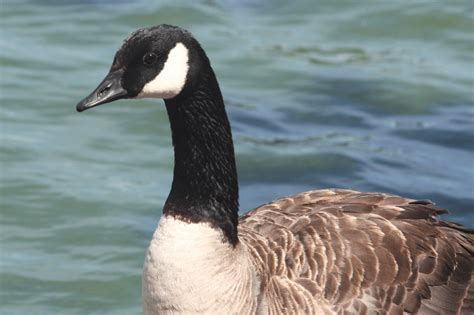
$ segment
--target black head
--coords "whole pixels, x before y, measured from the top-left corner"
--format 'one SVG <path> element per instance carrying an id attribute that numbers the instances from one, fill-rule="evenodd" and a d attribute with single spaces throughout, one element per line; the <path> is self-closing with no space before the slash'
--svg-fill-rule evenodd
<path id="1" fill-rule="evenodd" d="M 161 25 L 142 29 L 131 34 L 124 42 L 121 48 L 117 51 L 113 63 L 107 76 L 92 93 L 77 104 L 77 111 L 83 111 L 89 108 L 124 98 L 143 98 L 148 97 L 168 99 L 172 99 L 187 93 L 193 89 L 193 82 L 197 82 L 202 69 L 209 66 L 209 61 L 199 44 L 190 33 L 178 27 L 167 25 Z"/>
<path id="2" fill-rule="evenodd" d="M 134 98 L 151 97 L 164 99 L 169 117 L 175 154 L 175 164 L 172 188 L 163 210 L 164 214 L 174 216 L 193 223 L 206 222 L 223 231 L 224 239 L 236 246 L 238 239 L 237 233 L 238 215 L 238 185 L 231 131 L 218 83 L 206 54 L 190 33 L 177 27 L 161 25 L 139 30 L 130 35 L 116 54 L 109 73 L 92 94 L 77 104 L 77 110 L 81 111 L 122 98 Z"/>

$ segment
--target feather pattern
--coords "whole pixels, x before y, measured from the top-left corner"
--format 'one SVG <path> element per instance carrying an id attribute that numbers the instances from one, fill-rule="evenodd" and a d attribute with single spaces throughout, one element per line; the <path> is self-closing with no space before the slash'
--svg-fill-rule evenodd
<path id="1" fill-rule="evenodd" d="M 456 224 L 439 220 L 437 216 L 447 212 L 427 200 L 418 201 L 381 193 L 362 193 L 350 190 L 332 189 L 311 191 L 280 199 L 259 207 L 238 219 L 238 184 L 231 130 L 217 79 L 204 50 L 193 36 L 179 27 L 160 25 L 137 31 L 128 38 L 117 53 L 109 73 L 94 91 L 76 106 L 81 111 L 122 98 L 133 98 L 137 96 L 164 97 L 171 127 L 175 158 L 173 182 L 159 226 L 152 239 L 145 261 L 143 277 L 144 314 L 402 314 L 406 313 L 429 314 L 474 314 L 474 231 Z M 162 57 L 143 67 L 144 55 L 168 55 L 166 63 Z M 170 80 L 165 87 L 155 82 L 164 76 Z"/>
<path id="2" fill-rule="evenodd" d="M 428 201 L 417 201 L 381 193 L 362 193 L 350 190 L 328 189 L 307 192 L 276 200 L 252 210 L 239 219 L 239 239 L 247 248 L 260 281 L 260 303 L 266 306 L 262 313 L 273 314 L 364 314 L 368 313 L 389 314 L 417 313 L 422 314 L 472 314 L 474 303 L 473 275 L 474 261 L 474 243 L 473 230 L 459 225 L 438 220 L 436 216 L 447 212 Z"/>

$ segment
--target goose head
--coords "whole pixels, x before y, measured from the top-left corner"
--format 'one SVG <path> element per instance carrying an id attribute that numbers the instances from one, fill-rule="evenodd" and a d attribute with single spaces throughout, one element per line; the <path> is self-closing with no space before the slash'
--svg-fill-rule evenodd
<path id="1" fill-rule="evenodd" d="M 120 99 L 149 98 L 163 98 L 169 118 L 175 155 L 175 163 L 172 187 L 163 209 L 164 214 L 195 223 L 206 222 L 223 231 L 224 238 L 233 245 L 237 245 L 238 203 L 238 187 L 234 152 L 231 131 L 219 85 L 206 54 L 197 41 L 190 33 L 178 27 L 167 25 L 160 25 L 137 30 L 127 38 L 115 55 L 111 68 L 105 78 L 92 93 L 77 104 L 76 109 L 80 112 L 93 107 Z"/>
<path id="2" fill-rule="evenodd" d="M 205 66 L 208 60 L 199 44 L 190 33 L 178 27 L 167 25 L 159 25 L 154 27 L 144 28 L 136 31 L 127 38 L 116 54 L 109 72 L 104 79 L 92 93 L 77 104 L 76 109 L 80 112 L 90 108 L 124 98 L 161 98 L 167 100 L 176 98 L 190 92 L 194 88 L 192 83 L 198 81 L 197 77 Z"/>

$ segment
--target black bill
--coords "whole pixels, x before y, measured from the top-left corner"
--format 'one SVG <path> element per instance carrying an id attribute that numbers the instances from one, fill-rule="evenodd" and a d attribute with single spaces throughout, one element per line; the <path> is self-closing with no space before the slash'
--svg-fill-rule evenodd
<path id="1" fill-rule="evenodd" d="M 118 71 L 110 72 L 94 91 L 88 96 L 79 102 L 76 106 L 76 111 L 81 112 L 85 110 L 99 105 L 111 102 L 115 100 L 127 97 L 128 92 L 122 87 L 121 82 L 121 78 L 123 73 L 122 69 Z"/>

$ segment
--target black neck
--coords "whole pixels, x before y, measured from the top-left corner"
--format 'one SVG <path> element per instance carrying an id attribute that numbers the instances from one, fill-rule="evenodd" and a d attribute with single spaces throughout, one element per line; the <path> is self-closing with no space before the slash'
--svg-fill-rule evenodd
<path id="1" fill-rule="evenodd" d="M 198 84 L 184 96 L 165 101 L 170 121 L 175 157 L 174 176 L 171 191 L 165 204 L 163 212 L 167 215 L 173 215 L 193 223 L 202 222 L 208 222 L 213 226 L 222 230 L 227 241 L 236 246 L 238 240 L 237 234 L 238 212 L 238 184 L 231 131 L 220 90 L 215 76 L 209 65 L 209 70 L 201 75 Z"/>

